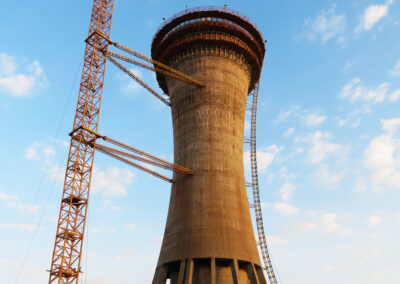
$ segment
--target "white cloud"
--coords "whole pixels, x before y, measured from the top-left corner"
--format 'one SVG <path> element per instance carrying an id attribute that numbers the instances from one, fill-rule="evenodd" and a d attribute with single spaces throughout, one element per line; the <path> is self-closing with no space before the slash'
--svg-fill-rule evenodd
<path id="1" fill-rule="evenodd" d="M 262 209 L 265 209 L 271 207 L 271 204 L 270 203 L 262 202 L 260 204 Z"/>
<path id="2" fill-rule="evenodd" d="M 396 150 L 396 144 L 394 140 L 391 136 L 387 135 L 382 135 L 372 140 L 369 146 L 365 153 L 366 155 L 366 162 L 368 166 L 377 168 L 385 169 L 389 166 L 393 166 L 395 162 L 395 158 L 393 156 Z"/>
<path id="3" fill-rule="evenodd" d="M 389 71 L 389 74 L 394 77 L 399 77 L 400 75 L 400 60 L 398 61 L 397 62 L 395 66 L 392 70 Z"/>
<path id="4" fill-rule="evenodd" d="M 14 74 L 18 67 L 18 66 L 13 58 L 13 57 L 7 55 L 3 53 L 0 53 L 0 77 L 7 76 Z"/>
<path id="5" fill-rule="evenodd" d="M 356 77 L 348 82 L 342 89 L 339 96 L 344 99 L 348 100 L 352 102 L 369 102 L 375 104 L 383 103 L 386 99 L 390 101 L 397 101 L 400 97 L 400 89 L 392 91 L 389 90 L 390 84 L 386 82 L 382 83 L 375 88 L 371 87 L 363 86 L 360 82 L 360 78 Z M 364 110 L 364 114 L 370 112 L 370 110 L 366 109 L 368 110 Z"/>
<path id="6" fill-rule="evenodd" d="M 389 9 L 389 5 L 394 1 L 389 0 L 386 4 L 382 5 L 371 5 L 366 8 L 359 24 L 355 30 L 356 32 L 360 32 L 362 30 L 368 31 L 384 17 L 387 15 Z"/>
<path id="7" fill-rule="evenodd" d="M 355 60 L 350 60 L 346 62 L 343 68 L 343 71 L 346 72 L 350 70 L 354 66 L 355 62 Z"/>
<path id="8" fill-rule="evenodd" d="M 323 227 L 324 227 L 324 231 L 327 233 L 332 233 L 336 232 L 342 234 L 347 234 L 348 232 L 349 231 L 337 222 L 338 216 L 336 213 L 325 213 L 320 216 L 320 221 Z"/>
<path id="9" fill-rule="evenodd" d="M 12 96 L 17 97 L 22 97 L 26 95 L 32 90 L 35 85 L 35 77 L 22 74 L 16 74 L 18 75 L 14 75 L 6 77 L 0 78 L 0 89 L 5 93 Z"/>
<path id="10" fill-rule="evenodd" d="M 400 89 L 399 89 L 395 91 L 389 95 L 388 100 L 392 102 L 395 101 L 399 100 L 400 96 Z"/>
<path id="11" fill-rule="evenodd" d="M 70 143 L 71 142 L 63 140 L 54 138 L 52 137 L 50 137 L 50 142 L 54 144 L 52 145 L 59 145 L 67 149 L 68 147 L 69 149 Z"/>
<path id="12" fill-rule="evenodd" d="M 399 163 L 400 159 L 400 139 L 397 131 L 400 125 L 400 119 L 396 118 L 395 119 L 381 120 L 382 128 L 385 132 L 383 134 L 372 139 L 368 147 L 363 154 L 365 158 L 364 162 L 367 168 L 371 169 L 371 185 L 374 191 L 381 191 L 387 188 L 393 188 L 400 189 L 400 167 Z"/>
<path id="13" fill-rule="evenodd" d="M 126 188 L 133 183 L 134 175 L 128 168 L 111 167 L 104 170 L 99 169 L 95 164 L 93 169 L 92 188 L 92 193 L 100 193 L 105 196 L 115 197 L 116 196 L 125 196 L 127 192 Z M 52 143 L 44 142 L 35 142 L 26 149 L 25 157 L 28 159 L 34 159 L 43 161 L 43 170 L 51 180 L 55 180 L 59 183 L 63 183 L 65 176 L 65 165 L 59 166 L 54 161 L 58 151 L 67 151 L 65 141 L 58 140 L 50 138 Z M 120 207 L 114 205 L 109 207 L 115 211 L 121 210 Z M 56 145 L 59 148 L 55 148 Z"/>
<path id="14" fill-rule="evenodd" d="M 325 265 L 321 268 L 323 268 L 323 270 L 327 271 L 331 271 L 336 269 L 336 267 L 332 265 Z"/>
<path id="15" fill-rule="evenodd" d="M 133 183 L 134 175 L 130 170 L 126 168 L 122 168 L 112 167 L 108 168 L 104 171 L 100 170 L 95 166 L 93 171 L 92 186 L 92 193 L 101 193 L 105 196 L 113 197 L 118 196 L 126 196 L 127 192 L 126 188 Z"/>
<path id="16" fill-rule="evenodd" d="M 130 223 L 126 225 L 126 229 L 129 230 L 134 230 L 136 227 L 136 225 L 132 223 Z"/>
<path id="17" fill-rule="evenodd" d="M 20 71 L 17 73 L 19 67 L 14 57 L 8 55 L 0 52 L 0 94 L 2 93 L 14 97 L 23 97 L 33 93 L 34 92 L 45 88 L 48 86 L 48 82 L 41 67 L 39 62 L 35 61 L 29 65 L 25 67 L 25 71 Z"/>
<path id="18" fill-rule="evenodd" d="M 364 192 L 367 188 L 368 185 L 367 182 L 366 178 L 362 177 L 357 177 L 355 181 L 355 185 L 353 191 L 357 193 Z"/>
<path id="19" fill-rule="evenodd" d="M 344 148 L 342 145 L 338 144 L 331 143 L 328 141 L 331 137 L 331 135 L 327 133 L 322 133 L 321 131 L 317 131 L 311 135 L 304 137 L 299 137 L 301 136 L 295 138 L 295 142 L 303 142 L 307 143 L 311 146 L 308 151 L 308 156 L 310 163 L 314 164 L 322 162 L 325 159 L 330 155 L 339 153 L 343 152 Z"/>
<path id="20" fill-rule="evenodd" d="M 42 160 L 44 161 L 46 165 L 52 165 L 52 160 L 55 156 L 56 154 L 55 145 L 62 145 L 64 148 L 64 141 L 58 140 L 51 138 L 50 137 L 51 143 L 48 143 L 48 141 L 44 142 L 33 142 L 30 146 L 26 148 L 25 153 L 25 157 L 29 160 Z"/>
<path id="21" fill-rule="evenodd" d="M 300 108 L 299 106 L 292 106 L 287 110 L 281 110 L 275 120 L 277 123 L 281 122 L 285 120 L 297 112 Z"/>
<path id="22" fill-rule="evenodd" d="M 90 278 L 92 276 L 87 276 L 88 278 L 86 279 L 85 277 L 85 284 L 111 284 L 115 283 L 115 277 L 105 276 L 98 277 L 94 277 Z"/>
<path id="23" fill-rule="evenodd" d="M 352 115 L 350 115 L 346 118 L 344 118 L 336 117 L 337 122 L 339 127 L 342 127 L 347 126 L 351 128 L 355 128 L 359 126 L 361 121 L 361 119 L 360 117 L 356 117 Z"/>
<path id="24" fill-rule="evenodd" d="M 52 158 L 55 154 L 55 150 L 53 146 L 49 145 L 51 146 L 45 146 L 42 150 L 43 153 L 45 158 L 48 159 Z"/>
<path id="25" fill-rule="evenodd" d="M 288 129 L 284 132 L 283 136 L 285 137 L 288 137 L 293 134 L 295 129 L 293 127 Z"/>
<path id="26" fill-rule="evenodd" d="M 300 221 L 302 222 L 298 222 L 295 226 L 295 231 L 301 233 L 314 230 L 318 228 L 317 224 L 313 222 L 305 221 Z"/>
<path id="27" fill-rule="evenodd" d="M 382 129 L 392 135 L 397 131 L 400 126 L 400 118 L 395 118 L 393 119 L 381 119 Z"/>
<path id="28" fill-rule="evenodd" d="M 296 222 L 293 228 L 294 232 L 301 233 L 312 231 L 317 232 L 323 234 L 334 234 L 347 235 L 349 232 L 349 230 L 340 224 L 339 221 L 340 219 L 349 218 L 344 216 L 340 216 L 333 212 L 327 212 L 321 213 L 313 211 L 305 211 L 303 215 L 307 218 Z"/>
<path id="29" fill-rule="evenodd" d="M 65 173 L 65 165 L 58 166 L 59 161 L 55 160 L 59 153 L 60 154 L 65 153 L 69 150 L 67 148 L 69 144 L 68 142 L 50 137 L 44 142 L 34 142 L 26 148 L 25 153 L 25 158 L 29 160 L 37 160 L 42 162 L 42 170 L 47 174 L 47 178 L 51 180 L 55 180 L 59 183 L 62 183 L 64 181 Z"/>
<path id="30" fill-rule="evenodd" d="M 6 194 L 7 193 L 0 192 L 0 201 L 14 201 L 18 199 L 18 197 Z"/>
<path id="31" fill-rule="evenodd" d="M 296 188 L 292 183 L 288 182 L 285 182 L 281 187 L 278 192 L 280 196 L 283 201 L 289 201 L 292 197 Z"/>
<path id="32" fill-rule="evenodd" d="M 315 113 L 310 113 L 312 114 L 305 115 L 303 118 L 304 124 L 309 127 L 317 126 L 319 125 L 325 121 L 327 117 L 322 115 L 319 115 Z"/>
<path id="33" fill-rule="evenodd" d="M 315 180 L 318 185 L 323 185 L 325 188 L 330 189 L 335 188 L 339 182 L 343 179 L 344 175 L 344 172 L 334 173 L 330 170 L 328 166 L 323 166 L 319 168 L 312 175 L 313 179 Z"/>
<path id="34" fill-rule="evenodd" d="M 287 216 L 293 216 L 299 213 L 299 209 L 289 204 L 285 203 L 275 203 L 274 206 L 275 210 L 280 213 Z"/>
<path id="35" fill-rule="evenodd" d="M 250 130 L 251 126 L 251 124 L 246 120 L 245 119 L 244 127 L 244 131 L 246 131 Z"/>
<path id="36" fill-rule="evenodd" d="M 280 122 L 286 120 L 290 115 L 291 117 L 292 111 L 290 110 L 286 110 L 288 111 L 280 111 L 278 115 L 275 120 L 276 122 Z"/>
<path id="37" fill-rule="evenodd" d="M 304 23 L 305 30 L 307 39 L 314 41 L 320 39 L 324 43 L 332 39 L 336 38 L 336 43 L 344 44 L 346 40 L 345 32 L 346 24 L 346 14 L 337 15 L 335 12 L 336 5 L 333 5 L 328 11 L 322 10 L 318 16 L 314 19 L 307 19 Z"/>
<path id="38" fill-rule="evenodd" d="M 347 123 L 348 122 L 344 119 L 337 118 L 338 124 L 340 127 L 345 126 Z"/>
<path id="39" fill-rule="evenodd" d="M 277 145 L 273 145 L 257 150 L 257 167 L 259 172 L 261 173 L 265 173 L 268 167 L 274 160 L 279 153 L 283 150 L 283 146 L 278 147 Z M 246 151 L 243 158 L 244 160 L 245 167 L 250 170 L 250 151 Z"/>
<path id="40" fill-rule="evenodd" d="M 366 261 L 377 257 L 378 256 L 382 253 L 382 250 L 380 249 L 375 249 L 371 251 L 370 251 L 362 256 L 362 260 Z"/>
<path id="41" fill-rule="evenodd" d="M 116 76 L 117 81 L 121 82 L 121 87 L 124 92 L 131 93 L 135 93 L 141 89 L 142 88 L 140 84 L 135 80 L 128 76 L 127 74 L 123 73 L 118 73 Z M 128 71 L 132 72 L 135 75 L 140 79 L 142 79 L 143 75 L 141 70 L 136 68 L 133 68 Z"/>
<path id="42" fill-rule="evenodd" d="M 375 104 L 383 102 L 388 91 L 389 85 L 388 83 L 383 83 L 374 89 L 375 88 L 369 88 L 365 87 L 360 84 L 360 78 L 354 78 L 347 83 L 342 89 L 340 96 L 342 98 L 347 99 L 353 102 L 358 101 L 370 101 Z"/>
<path id="43" fill-rule="evenodd" d="M 112 233 L 116 232 L 115 228 L 111 227 L 93 227 L 90 231 L 91 233 L 95 233 L 94 234 L 107 232 L 108 233 Z"/>
<path id="44" fill-rule="evenodd" d="M 367 221 L 370 226 L 375 226 L 379 225 L 382 221 L 382 218 L 377 216 L 372 216 L 370 217 L 369 217 Z"/>
<path id="45" fill-rule="evenodd" d="M 53 165 L 50 163 L 46 163 L 45 166 L 47 166 L 43 169 L 49 179 L 54 181 L 54 180 L 61 184 L 64 182 L 65 176 L 65 166 L 59 166 Z"/>
<path id="46" fill-rule="evenodd" d="M 295 175 L 291 173 L 290 174 L 286 166 L 282 167 L 279 171 L 279 174 L 280 178 L 288 180 L 288 179 L 292 179 L 295 178 Z"/>
<path id="47" fill-rule="evenodd" d="M 25 157 L 30 160 L 38 159 L 37 158 L 37 154 L 38 156 L 37 150 L 37 146 L 36 148 L 34 144 L 33 146 L 28 147 L 26 150 L 26 152 Z"/>
<path id="48" fill-rule="evenodd" d="M 5 207 L 15 209 L 22 215 L 29 215 L 35 213 L 40 208 L 36 205 L 32 204 L 27 204 L 17 201 L 20 199 L 16 196 L 9 195 L 3 192 L 0 192 L 0 201 Z"/>
<path id="49" fill-rule="evenodd" d="M 343 127 L 346 126 L 350 128 L 355 128 L 359 126 L 361 122 L 361 119 L 366 115 L 370 115 L 372 112 L 370 108 L 367 104 L 364 104 L 350 112 L 341 117 L 337 116 L 335 118 L 339 127 Z"/>
<path id="50" fill-rule="evenodd" d="M 272 245 L 279 244 L 283 243 L 285 240 L 281 237 L 274 235 L 266 235 L 266 237 L 268 245 Z"/>
<path id="51" fill-rule="evenodd" d="M 35 213 L 39 208 L 39 206 L 32 204 L 26 204 L 18 202 L 11 202 L 7 204 L 7 207 L 16 209 L 22 214 L 30 214 L 28 215 Z"/>
<path id="52" fill-rule="evenodd" d="M 23 230 L 32 231 L 36 229 L 36 226 L 33 225 L 20 223 L 21 224 L 11 224 L 10 227 L 16 229 Z"/>
<path id="53" fill-rule="evenodd" d="M 28 224 L 23 223 L 9 224 L 1 224 L 0 222 L 0 229 L 16 229 L 26 231 L 34 231 L 36 228 L 36 226 Z"/>
<path id="54" fill-rule="evenodd" d="M 288 109 L 289 110 L 280 111 L 276 119 L 275 120 L 276 123 L 282 122 L 289 118 L 293 116 L 297 118 L 297 121 L 300 121 L 304 126 L 309 127 L 314 127 L 319 125 L 323 123 L 327 118 L 325 115 L 322 115 L 318 112 L 314 112 L 309 109 L 302 109 L 301 107 L 297 106 L 293 106 Z M 286 130 L 283 136 L 286 137 L 290 136 L 294 131 L 293 127 Z"/>

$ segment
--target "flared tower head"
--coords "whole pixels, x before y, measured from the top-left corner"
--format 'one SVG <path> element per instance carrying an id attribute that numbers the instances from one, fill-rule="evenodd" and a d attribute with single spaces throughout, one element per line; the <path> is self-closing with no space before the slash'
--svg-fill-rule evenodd
<path id="1" fill-rule="evenodd" d="M 176 69 L 204 83 L 206 87 L 197 87 L 157 74 L 157 79 L 161 88 L 170 96 L 174 138 L 174 162 L 195 171 L 193 176 L 174 175 L 167 221 L 159 259 L 153 283 L 164 284 L 168 278 L 171 284 L 188 284 L 213 283 L 224 284 L 239 283 L 262 284 L 266 283 L 262 270 L 251 220 L 245 184 L 243 164 L 243 143 L 244 121 L 247 97 L 259 79 L 265 52 L 263 37 L 256 26 L 246 17 L 227 8 L 211 7 L 202 7 L 186 10 L 165 21 L 154 37 L 152 45 L 152 58 Z"/>
<path id="2" fill-rule="evenodd" d="M 261 33 L 256 25 L 247 17 L 236 11 L 223 7 L 207 6 L 205 7 L 197 7 L 181 11 L 165 21 L 163 25 L 158 29 L 152 41 L 151 52 L 152 58 L 168 65 L 179 56 L 196 48 L 206 47 L 209 48 L 225 48 L 227 50 L 236 52 L 238 56 L 242 56 L 244 60 L 244 64 L 248 64 L 251 71 L 251 75 L 248 93 L 254 88 L 255 83 L 259 80 L 265 53 L 265 42 Z M 168 89 L 163 75 L 157 73 L 157 79 L 164 92 L 168 94 Z"/>

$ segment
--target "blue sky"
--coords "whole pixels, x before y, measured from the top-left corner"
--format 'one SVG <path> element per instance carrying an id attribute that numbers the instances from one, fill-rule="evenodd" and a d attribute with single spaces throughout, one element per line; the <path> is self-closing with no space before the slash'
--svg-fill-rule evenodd
<path id="1" fill-rule="evenodd" d="M 400 211 L 399 207 L 400 189 L 400 56 L 400 1 L 369 0 L 335 1 L 271 1 L 171 1 L 150 0 L 138 1 L 116 0 L 111 38 L 148 55 L 152 38 L 163 17 L 168 17 L 188 6 L 225 5 L 250 17 L 259 27 L 268 42 L 261 82 L 257 136 L 261 194 L 266 232 L 274 266 L 282 283 L 399 283 L 397 272 L 400 261 Z M 57 221 L 66 156 L 78 90 L 82 59 L 92 3 L 88 1 L 3 1 L 0 20 L 0 124 L 2 131 L 0 143 L 0 273 L 8 283 L 41 283 L 47 281 Z M 149 283 L 153 275 L 161 244 L 168 206 L 170 185 L 98 153 L 95 159 L 95 171 L 89 208 L 87 236 L 84 247 L 82 283 Z M 171 118 L 169 109 L 109 64 L 106 75 L 99 132 L 169 160 L 173 157 Z M 132 68 L 143 79 L 157 89 L 154 73 Z M 244 159 L 248 176 L 248 145 L 245 145 Z"/>

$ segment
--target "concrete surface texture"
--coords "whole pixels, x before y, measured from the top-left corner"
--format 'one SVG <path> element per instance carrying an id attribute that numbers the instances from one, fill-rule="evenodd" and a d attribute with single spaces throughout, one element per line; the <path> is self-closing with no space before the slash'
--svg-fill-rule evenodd
<path id="1" fill-rule="evenodd" d="M 236 50 L 225 47 L 206 45 L 189 45 L 176 51 L 167 63 L 171 66 L 203 82 L 206 86 L 202 88 L 189 85 L 173 79 L 164 79 L 170 96 L 174 137 L 174 162 L 195 171 L 193 176 L 174 174 L 167 220 L 162 246 L 153 283 L 166 283 L 167 279 L 173 284 L 222 283 L 266 283 L 261 265 L 251 220 L 244 175 L 243 160 L 243 145 L 244 119 L 248 92 L 252 74 L 252 69 L 245 56 Z"/>

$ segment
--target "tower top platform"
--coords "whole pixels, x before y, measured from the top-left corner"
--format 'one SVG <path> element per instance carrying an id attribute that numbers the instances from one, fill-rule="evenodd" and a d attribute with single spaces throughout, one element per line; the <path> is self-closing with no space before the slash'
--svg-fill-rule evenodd
<path id="1" fill-rule="evenodd" d="M 249 66 L 251 71 L 251 75 L 249 92 L 253 89 L 254 85 L 259 79 L 265 52 L 265 43 L 262 34 L 256 25 L 247 17 L 237 12 L 226 7 L 206 6 L 202 6 L 183 10 L 165 21 L 157 31 L 153 39 L 151 49 L 152 58 L 168 65 L 173 57 L 193 48 L 223 48 L 234 51 L 243 56 Z M 165 94 L 167 89 L 164 76 L 157 74 L 157 79 Z"/>

